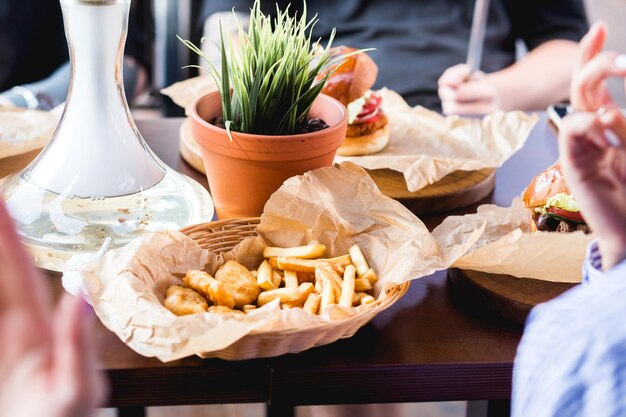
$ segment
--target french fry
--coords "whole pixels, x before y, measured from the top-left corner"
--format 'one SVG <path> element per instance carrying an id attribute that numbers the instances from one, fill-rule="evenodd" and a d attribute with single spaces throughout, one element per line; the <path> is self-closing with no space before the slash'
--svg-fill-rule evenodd
<path id="1" fill-rule="evenodd" d="M 352 306 L 352 302 L 355 291 L 355 284 L 356 268 L 352 265 L 347 265 L 343 277 L 343 283 L 341 293 L 341 297 L 338 305 L 348 308 Z"/>
<path id="2" fill-rule="evenodd" d="M 318 259 L 319 262 L 327 263 L 331 265 L 336 272 L 340 275 L 343 275 L 346 266 L 352 264 L 351 259 L 349 255 L 343 255 L 338 257 L 323 259 Z"/>
<path id="3" fill-rule="evenodd" d="M 315 282 L 315 277 L 314 273 L 298 272 L 296 272 L 298 280 L 300 283 L 305 282 Z"/>
<path id="4" fill-rule="evenodd" d="M 280 305 L 284 308 L 289 308 L 302 307 L 305 301 L 311 293 L 313 293 L 315 289 L 313 283 L 303 283 L 297 287 L 300 292 L 302 296 L 298 301 L 292 302 L 285 302 Z"/>
<path id="5" fill-rule="evenodd" d="M 356 291 L 353 295 L 352 301 L 352 305 L 356 305 L 360 303 L 361 298 L 360 294 L 366 294 L 364 293 L 356 293 Z"/>
<path id="6" fill-rule="evenodd" d="M 308 312 L 312 314 L 318 314 L 318 311 L 320 306 L 321 296 L 315 293 L 310 293 L 304 305 L 303 309 Z"/>
<path id="7" fill-rule="evenodd" d="M 335 293 L 332 284 L 331 280 L 325 277 L 322 281 L 322 290 L 320 306 L 320 313 L 323 313 L 330 305 L 335 304 Z"/>
<path id="8" fill-rule="evenodd" d="M 260 307 L 274 300 L 279 299 L 281 303 L 292 303 L 303 302 L 305 298 L 302 293 L 298 288 L 281 288 L 263 292 L 259 296 L 257 303 L 259 307 Z"/>
<path id="9" fill-rule="evenodd" d="M 274 269 L 280 269 L 278 265 L 277 258 L 270 258 L 268 261 L 270 265 Z"/>
<path id="10" fill-rule="evenodd" d="M 303 283 L 298 286 L 298 290 L 303 294 L 303 303 L 309 295 L 314 292 L 315 288 L 313 284 L 311 283 Z"/>
<path id="11" fill-rule="evenodd" d="M 279 273 L 278 271 L 274 270 L 272 276 L 272 280 L 274 287 L 274 288 L 278 288 L 283 280 L 283 278 Z"/>
<path id="12" fill-rule="evenodd" d="M 315 291 L 319 294 L 321 294 L 323 290 L 322 281 L 324 280 L 320 279 L 316 279 L 315 282 Z"/>
<path id="13" fill-rule="evenodd" d="M 359 276 L 358 278 L 363 279 L 368 279 L 372 285 L 376 283 L 378 279 L 377 275 L 376 274 L 371 267 L 366 272 L 365 274 Z"/>
<path id="14" fill-rule="evenodd" d="M 291 257 L 284 257 L 270 258 L 270 265 L 276 265 L 274 269 L 289 270 L 307 273 L 314 273 L 317 266 L 325 264 L 331 265 L 338 273 L 343 274 L 346 265 L 351 264 L 349 254 L 337 257 L 324 259 L 303 259 Z M 276 259 L 275 262 L 271 260 Z"/>
<path id="15" fill-rule="evenodd" d="M 328 279 L 332 286 L 335 293 L 335 300 L 339 300 L 341 296 L 341 290 L 343 283 L 341 278 L 332 267 L 331 265 L 327 264 L 321 264 L 316 270 L 316 279 L 321 280 Z"/>
<path id="16" fill-rule="evenodd" d="M 351 259 L 350 255 L 344 255 L 340 256 L 336 257 L 323 259 L 324 258 L 318 259 L 318 261 L 331 264 L 332 265 L 339 265 L 344 267 L 352 263 L 353 263 Z"/>
<path id="17" fill-rule="evenodd" d="M 257 272 L 259 271 L 255 270 L 252 270 L 250 271 L 252 275 L 256 278 L 257 276 Z"/>
<path id="18" fill-rule="evenodd" d="M 285 271 L 284 275 L 285 287 L 290 288 L 295 288 L 299 285 L 297 273 L 294 271 Z"/>
<path id="19" fill-rule="evenodd" d="M 319 265 L 319 261 L 315 260 L 294 258 L 295 257 L 277 257 L 276 260 L 277 267 L 278 269 L 294 271 L 299 272 L 315 272 L 316 267 Z"/>
<path id="20" fill-rule="evenodd" d="M 353 264 L 354 264 L 359 275 L 363 275 L 369 270 L 369 266 L 364 256 L 362 251 L 359 246 L 356 244 L 349 248 L 350 257 Z"/>
<path id="21" fill-rule="evenodd" d="M 312 245 L 288 248 L 272 247 L 266 247 L 263 252 L 263 256 L 266 258 L 281 257 L 289 257 L 305 259 L 311 259 L 318 258 L 324 255 L 326 248 L 323 244 L 314 244 Z"/>
<path id="22" fill-rule="evenodd" d="M 360 278 L 355 280 L 355 291 L 360 292 L 367 291 L 372 289 L 372 285 L 369 280 L 364 278 Z"/>
<path id="23" fill-rule="evenodd" d="M 375 302 L 375 298 L 373 296 L 369 295 L 366 295 L 361 298 L 361 305 L 366 305 L 371 304 Z"/>
<path id="24" fill-rule="evenodd" d="M 262 289 L 266 291 L 275 289 L 279 286 L 275 284 L 273 269 L 267 261 L 263 261 L 259 267 L 257 271 L 257 283 Z"/>
<path id="25" fill-rule="evenodd" d="M 358 298 L 355 304 L 359 304 L 360 303 L 362 298 L 368 295 L 367 293 L 363 292 L 356 292 L 355 294 Z"/>
<path id="26" fill-rule="evenodd" d="M 244 305 L 242 309 L 245 314 L 246 312 L 246 314 L 254 310 L 256 310 L 256 305 Z"/>

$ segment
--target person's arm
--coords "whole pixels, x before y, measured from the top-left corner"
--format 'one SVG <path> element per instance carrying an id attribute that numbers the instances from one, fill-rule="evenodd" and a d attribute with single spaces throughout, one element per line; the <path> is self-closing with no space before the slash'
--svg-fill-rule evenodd
<path id="1" fill-rule="evenodd" d="M 533 110 L 544 109 L 549 105 L 555 102 L 562 101 L 568 98 L 572 69 L 576 61 L 577 43 L 566 40 L 551 40 L 532 50 L 524 57 L 508 68 L 486 75 L 486 81 L 493 84 L 500 101 L 500 110 Z"/>
<path id="2" fill-rule="evenodd" d="M 549 104 L 566 99 L 572 72 L 575 66 L 577 54 L 576 45 L 588 28 L 582 0 L 529 0 L 505 2 L 511 26 L 511 38 L 522 40 L 530 51 L 527 55 L 509 67 L 486 75 L 480 73 L 470 76 L 469 69 L 463 64 L 455 66 L 445 71 L 439 81 L 439 92 L 444 113 L 473 114 L 485 114 L 498 109 L 505 110 L 534 110 L 545 109 Z"/>
<path id="3" fill-rule="evenodd" d="M 564 100 L 568 97 L 572 69 L 576 60 L 577 43 L 565 40 L 553 40 L 545 43 L 530 52 L 524 57 L 508 68 L 488 74 L 470 74 L 468 65 L 462 64 L 449 68 L 439 80 L 439 94 L 445 114 L 485 114 L 498 110 L 536 110 L 545 108 L 552 103 Z"/>

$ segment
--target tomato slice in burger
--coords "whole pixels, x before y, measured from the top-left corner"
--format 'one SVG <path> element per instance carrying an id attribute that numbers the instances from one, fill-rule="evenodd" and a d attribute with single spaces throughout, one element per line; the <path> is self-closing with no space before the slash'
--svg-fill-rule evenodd
<path id="1" fill-rule="evenodd" d="M 358 116 L 353 123 L 354 124 L 359 124 L 372 123 L 377 121 L 381 118 L 382 118 L 383 113 L 379 110 L 381 109 L 376 109 L 375 111 L 371 113 L 364 116 Z"/>
<path id="2" fill-rule="evenodd" d="M 573 212 L 555 207 L 548 207 L 547 212 L 554 215 L 556 217 L 566 220 L 578 223 L 586 223 L 582 216 L 580 212 Z"/>
<path id="3" fill-rule="evenodd" d="M 369 114 L 374 112 L 380 105 L 382 99 L 379 95 L 373 94 L 372 94 L 367 101 L 358 115 L 358 117 L 363 117 Z"/>

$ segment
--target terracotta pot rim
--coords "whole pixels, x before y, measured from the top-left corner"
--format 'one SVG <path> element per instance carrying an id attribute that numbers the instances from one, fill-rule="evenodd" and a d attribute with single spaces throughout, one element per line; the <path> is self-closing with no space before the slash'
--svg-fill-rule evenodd
<path id="1" fill-rule="evenodd" d="M 333 104 L 338 109 L 341 114 L 339 122 L 325 129 L 317 131 L 291 135 L 273 135 L 253 134 L 237 132 L 230 132 L 234 137 L 249 141 L 275 141 L 296 140 L 321 135 L 319 134 L 330 135 L 336 131 L 342 129 L 348 118 L 348 113 L 346 107 L 339 101 L 325 94 L 319 94 L 316 100 L 324 100 Z M 214 125 L 203 119 L 198 113 L 197 108 L 205 101 L 211 99 L 215 94 L 219 95 L 219 91 L 215 91 L 202 96 L 195 101 L 191 108 L 190 116 L 194 121 L 210 131 L 222 135 L 227 135 L 226 129 L 221 128 Z"/>

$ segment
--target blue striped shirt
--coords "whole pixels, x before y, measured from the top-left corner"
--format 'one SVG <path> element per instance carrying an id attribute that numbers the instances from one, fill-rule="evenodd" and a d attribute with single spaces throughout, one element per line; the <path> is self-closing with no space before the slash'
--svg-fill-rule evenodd
<path id="1" fill-rule="evenodd" d="M 626 260 L 606 272 L 602 271 L 600 254 L 596 242 L 589 246 L 583 269 L 584 275 L 583 284 L 572 289 L 554 300 L 535 307 L 528 318 L 525 331 L 517 352 L 513 374 L 512 417 L 561 417 L 578 416 L 593 417 L 626 416 Z"/>

